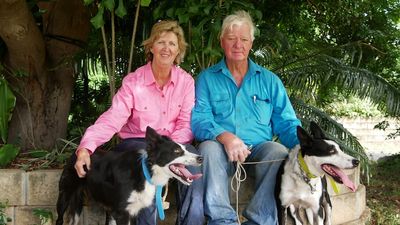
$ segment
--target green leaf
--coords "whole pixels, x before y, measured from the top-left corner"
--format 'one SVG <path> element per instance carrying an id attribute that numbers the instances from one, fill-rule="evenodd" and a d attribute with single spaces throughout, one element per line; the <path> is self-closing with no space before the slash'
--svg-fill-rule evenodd
<path id="1" fill-rule="evenodd" d="M 10 163 L 11 161 L 15 159 L 19 152 L 20 151 L 18 147 L 14 145 L 10 144 L 6 144 L 1 147 L 0 148 L 0 167 L 4 167 Z"/>
<path id="2" fill-rule="evenodd" d="M 95 28 L 97 29 L 101 28 L 104 24 L 103 13 L 104 15 L 104 7 L 100 3 L 99 9 L 95 17 L 93 17 L 90 21 Z"/>
<path id="3" fill-rule="evenodd" d="M 34 151 L 30 151 L 29 154 L 31 157 L 37 158 L 41 158 L 46 156 L 49 152 L 44 150 L 36 150 Z"/>
<path id="4" fill-rule="evenodd" d="M 189 20 L 189 16 L 186 14 L 178 14 L 179 22 L 180 23 L 187 23 Z"/>
<path id="5" fill-rule="evenodd" d="M 118 7 L 115 12 L 115 13 L 118 17 L 123 18 L 127 13 L 127 11 L 124 5 L 124 4 L 123 0 L 119 0 Z"/>
<path id="6" fill-rule="evenodd" d="M 84 1 L 84 5 L 88 5 L 94 2 L 94 0 L 82 0 Z"/>
<path id="7" fill-rule="evenodd" d="M 141 2 L 141 6 L 146 7 L 148 7 L 150 5 L 151 1 L 152 0 L 142 0 Z"/>
<path id="8" fill-rule="evenodd" d="M 6 143 L 8 131 L 8 123 L 11 118 L 12 112 L 14 108 L 16 103 L 16 99 L 10 88 L 9 88 L 5 79 L 1 78 L 0 79 L 0 103 L 1 101 L 0 108 L 0 132 L 1 140 L 5 143 Z"/>
<path id="9" fill-rule="evenodd" d="M 115 5 L 114 0 L 103 0 L 102 2 L 104 6 L 104 7 L 110 11 L 114 10 Z"/>

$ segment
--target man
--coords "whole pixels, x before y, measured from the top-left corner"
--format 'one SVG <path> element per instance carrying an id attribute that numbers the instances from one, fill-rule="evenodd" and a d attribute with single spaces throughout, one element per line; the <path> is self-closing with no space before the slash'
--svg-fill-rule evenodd
<path id="1" fill-rule="evenodd" d="M 235 170 L 235 162 L 261 162 L 254 165 L 255 187 L 255 192 L 249 204 L 243 213 L 247 220 L 246 224 L 273 225 L 277 223 L 277 213 L 274 196 L 275 177 L 280 164 L 279 159 L 284 159 L 287 154 L 287 148 L 291 148 L 297 144 L 296 128 L 300 123 L 296 116 L 285 89 L 279 78 L 271 72 L 253 62 L 248 57 L 254 38 L 254 26 L 251 18 L 247 12 L 239 11 L 224 18 L 220 39 L 221 46 L 224 51 L 225 57 L 217 64 L 201 72 L 196 83 L 196 102 L 192 114 L 192 128 L 195 138 L 202 142 L 199 147 L 200 152 L 204 156 L 203 173 L 205 188 L 204 202 L 205 212 L 209 225 L 238 224 L 237 216 L 235 211 L 231 206 L 229 197 L 230 179 Z M 273 136 L 277 136 L 281 144 L 272 141 Z M 278 162 L 263 162 L 278 159 Z"/>

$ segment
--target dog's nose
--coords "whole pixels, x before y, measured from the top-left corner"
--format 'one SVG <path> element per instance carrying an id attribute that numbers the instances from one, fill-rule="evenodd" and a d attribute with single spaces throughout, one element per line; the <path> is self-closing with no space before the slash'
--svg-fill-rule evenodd
<path id="1" fill-rule="evenodd" d="M 354 166 L 355 167 L 357 167 L 358 166 L 360 161 L 356 159 L 354 159 L 353 158 L 352 163 Z"/>
<path id="2" fill-rule="evenodd" d="M 203 161 L 203 157 L 202 156 L 198 156 L 196 160 L 197 160 L 197 163 L 201 164 Z"/>

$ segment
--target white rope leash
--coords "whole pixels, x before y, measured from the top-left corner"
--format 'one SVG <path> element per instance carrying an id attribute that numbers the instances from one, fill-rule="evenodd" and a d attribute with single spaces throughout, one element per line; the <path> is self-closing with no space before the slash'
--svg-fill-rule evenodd
<path id="1" fill-rule="evenodd" d="M 238 223 L 239 225 L 241 224 L 240 220 L 239 211 L 239 193 L 241 182 L 245 181 L 247 178 L 247 174 L 245 170 L 243 165 L 246 164 L 248 165 L 253 164 L 270 163 L 282 161 L 286 160 L 284 159 L 277 159 L 275 160 L 271 160 L 255 162 L 245 162 L 243 163 L 237 162 L 236 166 L 236 170 L 231 180 L 231 188 L 236 194 L 236 211 Z M 243 172 L 243 178 L 242 175 L 242 170 Z M 235 185 L 236 182 L 236 187 Z"/>

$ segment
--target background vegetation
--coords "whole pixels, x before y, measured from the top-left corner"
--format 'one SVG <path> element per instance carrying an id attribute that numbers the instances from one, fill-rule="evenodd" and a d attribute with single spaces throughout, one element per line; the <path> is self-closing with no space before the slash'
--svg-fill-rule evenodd
<path id="1" fill-rule="evenodd" d="M 372 176 L 370 184 L 367 185 L 367 204 L 371 211 L 371 225 L 395 225 L 400 224 L 400 178 L 397 174 L 397 171 L 400 171 L 400 154 L 371 163 L 371 170 Z"/>
<path id="2" fill-rule="evenodd" d="M 16 156 L 34 156 L 27 163 L 49 166 L 48 162 L 63 162 L 69 153 L 67 147 L 72 151 L 84 131 L 110 104 L 110 100 L 125 75 L 144 63 L 144 55 L 141 43 L 148 36 L 151 26 L 160 19 L 177 19 L 184 29 L 189 47 L 185 61 L 181 66 L 196 76 L 198 72 L 221 59 L 222 52 L 219 46 L 218 35 L 222 20 L 228 14 L 239 9 L 248 10 L 257 26 L 257 34 L 250 57 L 258 63 L 268 68 L 281 77 L 286 86 L 299 117 L 307 128 L 310 120 L 315 120 L 339 142 L 347 151 L 363 160 L 363 172 L 368 182 L 369 176 L 367 158 L 359 142 L 333 118 L 340 116 L 372 116 L 381 115 L 399 118 L 400 110 L 400 2 L 396 0 L 333 0 L 329 1 L 295 0 L 128 0 L 60 0 L 55 1 L 35 0 L 0 0 L 0 165 L 5 165 Z M 373 108 L 357 107 L 369 101 Z"/>
<path id="3" fill-rule="evenodd" d="M 39 151 L 58 152 L 60 140 L 72 140 L 76 143 L 84 130 L 109 106 L 110 100 L 123 77 L 130 71 L 145 63 L 141 42 L 147 37 L 152 25 L 160 19 L 177 19 L 184 29 L 189 46 L 186 60 L 181 66 L 196 76 L 198 72 L 220 60 L 222 55 L 218 39 L 222 19 L 228 14 L 239 9 L 247 10 L 252 16 L 257 27 L 257 34 L 250 57 L 258 63 L 270 69 L 281 77 L 287 88 L 294 106 L 305 127 L 313 120 L 317 121 L 332 137 L 340 142 L 344 149 L 363 161 L 363 173 L 368 171 L 367 158 L 359 142 L 340 124 L 336 122 L 333 116 L 342 114 L 335 106 L 338 99 L 346 100 L 354 96 L 362 101 L 368 99 L 382 115 L 398 117 L 400 110 L 399 43 L 400 31 L 399 26 L 400 2 L 396 0 L 371 0 L 363 1 L 341 0 L 326 1 L 224 0 L 189 0 L 185 1 L 157 0 L 136 1 L 112 0 L 69 0 L 48 1 L 18 0 L 12 1 L 0 0 L 0 38 L 0 52 L 2 82 L 13 94 L 1 95 L 4 99 L 13 99 L 2 111 L 1 133 L 3 146 L 15 150 L 11 156 L 19 152 Z"/>

